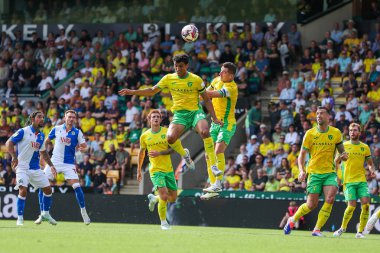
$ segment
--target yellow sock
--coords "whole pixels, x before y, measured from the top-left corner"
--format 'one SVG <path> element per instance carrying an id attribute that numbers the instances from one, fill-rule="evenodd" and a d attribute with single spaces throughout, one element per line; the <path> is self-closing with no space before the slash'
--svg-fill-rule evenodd
<path id="1" fill-rule="evenodd" d="M 159 197 L 158 207 L 158 211 L 159 217 L 161 221 L 165 221 L 166 219 L 167 205 L 167 201 L 165 201 L 160 198 Z"/>
<path id="2" fill-rule="evenodd" d="M 218 169 L 224 173 L 225 169 L 225 157 L 224 153 L 219 153 L 217 154 L 216 155 L 217 161 L 217 165 Z M 222 173 L 219 177 L 218 175 L 218 180 L 220 180 L 220 182 L 223 178 L 223 174 Z"/>
<path id="3" fill-rule="evenodd" d="M 207 170 L 209 178 L 211 184 L 214 184 L 216 180 L 216 179 L 212 172 L 211 168 L 211 164 L 209 159 L 207 158 L 206 157 Z"/>
<path id="4" fill-rule="evenodd" d="M 320 211 L 319 210 L 318 219 L 315 228 L 315 230 L 322 230 L 320 229 L 324 226 L 330 215 L 332 208 L 333 205 L 326 202 L 325 202 L 322 207 Z"/>
<path id="5" fill-rule="evenodd" d="M 376 215 L 377 215 L 378 218 L 380 218 L 380 210 L 379 210 Z"/>
<path id="6" fill-rule="evenodd" d="M 371 205 L 367 204 L 362 204 L 362 207 L 360 217 L 360 221 L 359 228 L 358 232 L 361 233 L 362 233 L 365 227 L 368 220 L 369 214 L 369 206 Z"/>
<path id="7" fill-rule="evenodd" d="M 182 157 L 186 155 L 186 153 L 184 149 L 180 140 L 178 138 L 178 140 L 174 142 L 174 143 L 169 146 L 175 151 Z"/>
<path id="8" fill-rule="evenodd" d="M 296 212 L 293 217 L 293 218 L 295 222 L 299 220 L 302 217 L 310 212 L 311 210 L 307 205 L 307 203 L 305 203 L 301 205 Z"/>
<path id="9" fill-rule="evenodd" d="M 204 148 L 207 155 L 210 161 L 211 166 L 216 165 L 216 157 L 214 148 L 214 144 L 212 138 L 210 137 L 203 139 L 204 143 Z"/>
<path id="10" fill-rule="evenodd" d="M 354 206 L 350 206 L 348 205 L 344 213 L 343 219 L 342 222 L 341 228 L 345 230 L 347 229 L 347 226 L 349 222 L 352 217 L 353 213 L 355 209 L 355 207 Z"/>

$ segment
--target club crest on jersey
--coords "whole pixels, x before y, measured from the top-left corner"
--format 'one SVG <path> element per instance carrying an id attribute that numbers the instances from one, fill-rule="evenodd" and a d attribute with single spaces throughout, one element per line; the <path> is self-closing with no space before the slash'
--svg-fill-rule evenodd
<path id="1" fill-rule="evenodd" d="M 63 137 L 60 138 L 62 143 L 67 146 L 69 146 L 71 143 L 71 138 Z"/>
<path id="2" fill-rule="evenodd" d="M 31 144 L 32 148 L 37 151 L 41 148 L 40 147 L 41 144 L 37 142 L 33 142 L 32 140 Z"/>
<path id="3" fill-rule="evenodd" d="M 165 139 L 165 134 L 161 135 L 161 138 L 164 139 Z"/>
<path id="4" fill-rule="evenodd" d="M 328 135 L 329 140 L 332 140 L 333 138 L 333 136 L 332 135 Z"/>
<path id="5" fill-rule="evenodd" d="M 364 147 L 361 147 L 361 151 L 364 151 Z"/>
<path id="6" fill-rule="evenodd" d="M 73 135 L 75 135 L 75 132 L 73 131 L 70 133 Z"/>
<path id="7" fill-rule="evenodd" d="M 191 82 L 189 82 L 187 83 L 188 87 L 191 87 L 193 83 Z"/>

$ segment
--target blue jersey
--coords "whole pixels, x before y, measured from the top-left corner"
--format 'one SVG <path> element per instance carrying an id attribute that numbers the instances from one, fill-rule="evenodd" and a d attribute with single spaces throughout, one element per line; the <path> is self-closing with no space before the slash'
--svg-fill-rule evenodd
<path id="1" fill-rule="evenodd" d="M 54 146 L 53 155 L 51 160 L 55 164 L 75 164 L 75 151 L 77 144 L 81 144 L 86 142 L 83 135 L 82 131 L 74 127 L 68 131 L 66 128 L 66 124 L 62 124 L 64 125 L 55 126 L 49 134 L 48 138 L 51 140 L 56 139 Z"/>
<path id="2" fill-rule="evenodd" d="M 37 132 L 32 126 L 28 126 L 20 129 L 11 136 L 10 139 L 16 146 L 16 151 L 17 155 L 18 163 L 16 170 L 21 169 L 40 170 L 40 156 L 39 152 L 45 150 L 44 139 L 44 134 L 41 132 Z"/>

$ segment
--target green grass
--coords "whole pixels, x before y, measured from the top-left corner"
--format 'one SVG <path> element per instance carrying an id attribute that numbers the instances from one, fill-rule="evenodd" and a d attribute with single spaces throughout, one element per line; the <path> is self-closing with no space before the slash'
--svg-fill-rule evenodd
<path id="1" fill-rule="evenodd" d="M 15 221 L 0 221 L 1 240 L 0 253 L 14 253 L 24 252 L 53 253 L 100 252 L 109 253 L 117 252 L 124 253 L 153 252 L 178 253 L 187 252 L 191 253 L 206 252 L 218 253 L 227 252 L 243 253 L 248 252 L 272 253 L 277 252 L 316 252 L 321 253 L 336 252 L 376 252 L 380 246 L 380 235 L 367 235 L 366 239 L 359 240 L 354 238 L 354 234 L 346 233 L 340 238 L 332 238 L 332 233 L 325 233 L 326 237 L 322 238 L 311 237 L 308 231 L 294 231 L 290 236 L 284 236 L 281 230 L 253 229 L 201 227 L 174 226 L 168 231 L 161 231 L 159 225 L 119 224 L 107 223 L 96 223 L 86 226 L 82 223 L 60 222 L 56 227 L 45 223 L 39 226 L 35 225 L 32 221 L 26 221 L 24 227 L 15 227 Z"/>

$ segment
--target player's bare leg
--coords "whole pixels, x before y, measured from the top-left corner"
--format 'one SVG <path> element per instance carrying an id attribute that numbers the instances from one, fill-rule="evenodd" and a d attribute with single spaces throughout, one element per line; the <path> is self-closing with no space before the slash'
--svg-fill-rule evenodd
<path id="1" fill-rule="evenodd" d="M 167 140 L 171 148 L 179 154 L 180 154 L 183 159 L 184 159 L 186 164 L 189 169 L 194 170 L 195 168 L 194 162 L 192 161 L 191 157 L 190 152 L 188 149 L 184 149 L 180 140 L 179 139 L 185 130 L 185 126 L 184 125 L 176 124 L 170 124 L 168 129 L 167 136 Z"/>
<path id="2" fill-rule="evenodd" d="M 210 135 L 208 122 L 205 119 L 198 121 L 196 126 L 195 128 L 198 133 L 201 137 L 203 139 L 205 152 L 210 162 L 212 172 L 216 177 L 222 175 L 223 172 L 218 169 L 216 162 L 216 157 L 214 143 Z"/>

